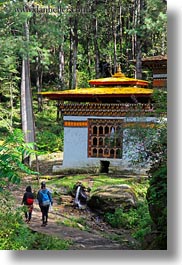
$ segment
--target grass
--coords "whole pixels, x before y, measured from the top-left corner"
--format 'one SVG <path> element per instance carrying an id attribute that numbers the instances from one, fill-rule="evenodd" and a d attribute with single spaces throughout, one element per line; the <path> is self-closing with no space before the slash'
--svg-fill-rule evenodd
<path id="1" fill-rule="evenodd" d="M 103 186 L 112 185 L 117 185 L 126 184 L 131 186 L 136 194 L 141 200 L 145 197 L 147 190 L 149 184 L 147 179 L 140 179 L 140 180 L 136 178 L 117 178 L 111 177 L 106 174 L 107 175 L 101 174 L 103 175 L 94 175 L 84 174 L 82 175 L 72 175 L 66 176 L 60 179 L 54 179 L 49 181 L 49 184 L 57 188 L 64 187 L 69 191 L 71 191 L 74 185 L 79 181 L 87 188 L 91 188 L 91 193 L 98 188 Z"/>
<path id="2" fill-rule="evenodd" d="M 69 240 L 62 240 L 58 237 L 37 233 L 32 244 L 31 250 L 68 250 L 70 246 L 73 243 Z"/>
<path id="3" fill-rule="evenodd" d="M 72 227 L 77 228 L 84 231 L 88 231 L 89 229 L 87 225 L 86 220 L 82 217 L 77 217 L 79 218 L 73 217 L 65 217 L 67 218 L 57 221 L 58 224 L 64 225 L 68 227 Z"/>
<path id="4" fill-rule="evenodd" d="M 56 188 L 65 187 L 69 190 L 72 190 L 73 186 L 79 181 L 81 181 L 87 188 L 88 186 L 88 185 L 86 181 L 83 181 L 89 177 L 86 175 L 74 175 L 72 176 L 65 176 L 64 178 L 58 179 L 54 179 L 49 181 L 49 184 L 53 186 L 56 186 Z"/>

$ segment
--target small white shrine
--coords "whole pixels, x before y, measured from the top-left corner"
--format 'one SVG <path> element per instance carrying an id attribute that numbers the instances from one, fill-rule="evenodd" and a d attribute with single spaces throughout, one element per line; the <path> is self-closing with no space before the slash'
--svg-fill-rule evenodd
<path id="1" fill-rule="evenodd" d="M 145 169 L 142 165 L 132 167 L 131 153 L 137 155 L 138 149 L 131 138 L 128 142 L 129 134 L 129 130 L 135 126 L 148 127 L 152 127 L 157 121 L 153 108 L 151 98 L 153 90 L 148 88 L 148 82 L 132 78 L 128 78 L 123 74 L 120 69 L 111 77 L 92 80 L 89 81 L 91 88 L 83 88 L 71 90 L 43 92 L 42 95 L 52 100 L 60 100 L 60 111 L 63 118 L 64 126 L 64 144 L 63 165 L 60 167 L 55 167 L 53 171 L 58 172 L 67 169 L 82 170 L 98 172 L 107 172 L 129 170 L 134 170 L 139 172 Z"/>

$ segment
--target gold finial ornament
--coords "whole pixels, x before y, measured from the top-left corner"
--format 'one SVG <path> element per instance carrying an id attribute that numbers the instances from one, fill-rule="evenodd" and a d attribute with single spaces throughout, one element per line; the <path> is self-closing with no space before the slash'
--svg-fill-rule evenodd
<path id="1" fill-rule="evenodd" d="M 117 67 L 117 72 L 113 75 L 112 76 L 112 77 L 117 78 L 125 78 L 125 75 L 121 72 L 121 68 L 119 63 Z"/>
<path id="2" fill-rule="evenodd" d="M 121 69 L 120 64 L 118 64 L 117 69 L 117 73 L 121 73 Z"/>

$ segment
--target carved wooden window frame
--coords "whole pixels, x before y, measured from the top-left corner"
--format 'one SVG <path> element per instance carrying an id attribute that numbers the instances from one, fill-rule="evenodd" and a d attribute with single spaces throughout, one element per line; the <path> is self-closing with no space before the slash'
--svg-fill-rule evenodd
<path id="1" fill-rule="evenodd" d="M 121 159 L 122 158 L 123 140 L 123 120 L 121 119 L 88 119 L 88 157 L 99 158 Z"/>

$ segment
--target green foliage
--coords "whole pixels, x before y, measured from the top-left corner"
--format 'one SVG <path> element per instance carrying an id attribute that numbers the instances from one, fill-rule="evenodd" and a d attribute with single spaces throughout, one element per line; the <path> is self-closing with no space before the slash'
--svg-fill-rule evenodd
<path id="1" fill-rule="evenodd" d="M 71 244 L 71 241 L 67 241 L 59 239 L 58 237 L 45 235 L 41 234 L 37 234 L 35 238 L 33 244 L 32 242 L 31 250 L 67 250 Z"/>
<path id="2" fill-rule="evenodd" d="M 146 168 L 146 164 L 150 165 L 151 168 L 154 164 L 158 164 L 159 160 L 166 159 L 167 153 L 167 125 L 166 118 L 160 117 L 156 123 L 156 124 L 151 127 L 153 128 L 143 128 L 137 125 L 132 128 L 127 130 L 127 133 L 125 133 L 125 144 L 127 144 L 131 146 L 132 147 L 130 153 L 128 152 L 127 154 L 129 158 L 131 163 L 135 164 L 139 164 L 145 166 Z"/>
<path id="3" fill-rule="evenodd" d="M 167 96 L 166 92 L 156 90 L 153 97 L 156 103 L 156 113 L 159 114 L 159 118 L 158 122 L 154 128 L 150 129 L 144 129 L 136 128 L 127 135 L 131 138 L 132 137 L 134 145 L 137 146 L 139 143 L 139 153 L 135 162 L 146 162 L 150 163 L 150 169 L 148 173 L 150 177 L 149 182 L 149 187 L 147 193 L 147 199 L 149 207 L 149 211 L 153 224 L 154 230 L 156 229 L 158 233 L 151 244 L 150 248 L 161 249 L 167 249 L 167 122 L 165 116 L 167 109 Z"/>
<path id="4" fill-rule="evenodd" d="M 159 249 L 167 249 L 167 120 L 164 115 L 166 115 L 167 109 L 167 93 L 164 91 L 155 91 L 153 96 L 156 106 L 156 112 L 159 116 L 158 122 L 154 128 L 144 129 L 136 128 L 130 131 L 128 135 L 132 139 L 135 146 L 139 145 L 139 154 L 137 157 L 136 162 L 150 162 L 150 169 L 148 173 L 150 177 L 149 180 L 149 185 L 147 193 L 147 199 L 149 207 L 149 211 L 151 218 L 153 222 L 153 227 L 158 231 L 158 235 L 154 239 L 152 248 Z"/>
<path id="5" fill-rule="evenodd" d="M 77 218 L 71 217 L 70 218 L 68 217 L 58 222 L 60 224 L 62 224 L 68 227 L 72 227 L 77 228 L 81 230 L 87 230 L 88 232 L 89 228 L 88 227 L 85 219 L 81 217 Z"/>
<path id="6" fill-rule="evenodd" d="M 64 176 L 66 177 L 59 179 L 61 180 L 55 179 L 57 180 L 51 180 L 50 183 L 54 185 L 55 183 L 56 185 L 56 187 L 65 187 L 69 192 L 72 191 L 73 188 L 76 182 L 77 183 L 79 181 L 83 181 L 81 180 L 86 178 L 86 176 L 84 175 L 75 175 L 73 176 Z M 87 189 L 88 184 L 83 182 L 83 184 Z"/>
<path id="7" fill-rule="evenodd" d="M 0 233 L 0 249 L 3 250 L 26 250 L 31 248 L 31 245 L 34 240 L 32 235 L 31 233 L 23 223 L 21 218 L 19 214 L 15 213 L 10 213 L 6 212 L 8 213 L 0 213 L 0 226 L 1 224 Z"/>
<path id="8" fill-rule="evenodd" d="M 167 91 L 160 90 L 158 89 L 154 89 L 154 91 L 152 95 L 152 99 L 153 99 L 155 103 L 155 107 L 157 114 L 162 114 L 167 113 Z"/>
<path id="9" fill-rule="evenodd" d="M 23 221 L 22 217 L 22 213 L 21 209 L 19 209 L 15 210 L 16 205 L 14 205 L 14 201 L 10 195 L 6 187 L 6 191 L 0 192 L 0 198 L 1 202 L 0 207 L 0 249 L 3 250 L 25 250 L 30 248 L 32 243 L 34 240 L 33 236 L 29 229 L 27 229 L 27 228 Z"/>
<path id="10" fill-rule="evenodd" d="M 78 71 L 77 74 L 77 87 L 81 87 L 81 88 L 85 87 L 89 87 L 88 81 L 90 78 L 88 75 L 88 73 L 85 73 L 83 70 L 82 72 Z"/>
<path id="11" fill-rule="evenodd" d="M 63 89 L 68 88 L 69 78 L 71 74 L 70 62 L 72 61 L 69 54 L 73 54 L 73 43 L 70 42 L 70 33 L 74 26 L 71 20 L 77 17 L 77 29 L 78 49 L 75 55 L 77 62 L 77 87 L 88 87 L 88 79 L 95 77 L 96 49 L 96 45 L 98 50 L 100 64 L 99 69 L 100 75 L 104 74 L 102 70 L 102 64 L 108 63 L 112 69 L 114 58 L 114 45 L 113 37 L 116 33 L 116 58 L 118 62 L 122 62 L 122 67 L 124 72 L 133 66 L 130 62 L 136 52 L 133 48 L 132 40 L 135 40 L 135 34 L 144 35 L 142 47 L 143 55 L 158 54 L 166 51 L 166 5 L 163 1 L 157 0 L 146 0 L 141 12 L 144 22 L 142 28 L 136 25 L 138 11 L 137 8 L 137 1 L 129 2 L 125 0 L 109 2 L 87 1 L 61 1 L 51 0 L 47 1 L 35 2 L 34 5 L 39 9 L 49 7 L 54 8 L 61 7 L 62 11 L 57 13 L 45 12 L 27 12 L 24 1 L 3 1 L 1 7 L 1 11 L 0 34 L 1 32 L 0 47 L 1 52 L 0 59 L 0 125 L 5 131 L 21 125 L 19 116 L 20 111 L 19 90 L 20 85 L 21 67 L 22 56 L 28 52 L 30 61 L 30 73 L 32 86 L 38 88 L 37 81 L 37 75 L 39 75 L 39 89 L 42 90 L 52 89 L 51 85 L 55 85 L 54 90 L 60 88 L 59 72 L 60 62 L 59 54 L 61 46 L 64 54 L 63 77 Z M 38 133 L 39 145 L 42 150 L 46 150 L 46 143 L 50 137 L 47 132 L 42 136 Z M 29 26 L 29 42 L 25 41 L 24 22 L 27 21 Z M 68 12 L 68 6 L 69 10 L 85 8 L 88 12 L 76 14 L 73 12 Z M 97 19 L 97 39 L 95 39 L 95 19 Z M 56 150 L 49 145 L 48 151 Z M 29 8 L 32 8 L 32 2 L 28 1 Z M 39 123 L 38 129 L 39 131 L 41 126 Z M 133 68 L 130 72 L 133 74 Z M 63 148 L 59 146 L 59 150 Z M 34 93 L 38 92 L 33 90 Z"/>
<path id="12" fill-rule="evenodd" d="M 151 174 L 150 182 L 150 186 L 147 193 L 147 198 L 149 206 L 150 214 L 153 221 L 158 232 L 158 234 L 156 238 L 155 239 L 155 246 L 159 249 L 166 249 L 167 247 L 167 166 L 166 161 L 162 161 L 162 164 L 158 165 L 158 167 L 153 167 L 150 172 Z"/>
<path id="13" fill-rule="evenodd" d="M 52 0 L 50 1 L 39 1 L 34 2 L 34 6 L 40 10 L 48 7 L 53 8 L 61 7 L 63 9 L 59 12 L 33 12 L 27 12 L 24 1 L 5 1 L 1 6 L 1 17 L 0 30 L 3 42 L 0 46 L 2 52 L 1 59 L 2 63 L 7 56 L 7 62 L 11 67 L 13 75 L 11 77 L 20 77 L 19 59 L 28 49 L 31 65 L 31 75 L 34 83 L 37 70 L 37 62 L 39 62 L 39 70 L 43 71 L 43 86 L 55 82 L 59 85 L 58 71 L 59 67 L 59 56 L 60 46 L 63 46 L 63 50 L 65 55 L 63 78 L 67 86 L 69 77 L 70 51 L 73 52 L 71 45 L 69 36 L 71 27 L 74 28 L 71 22 L 76 16 L 77 22 L 77 31 L 78 45 L 77 56 L 78 83 L 81 87 L 87 84 L 87 77 L 91 78 L 95 76 L 95 63 L 96 41 L 97 43 L 100 62 L 108 61 L 112 68 L 114 57 L 114 45 L 113 36 L 115 32 L 117 38 L 116 49 L 117 61 L 122 63 L 124 68 L 129 66 L 129 60 L 134 58 L 136 51 L 132 50 L 134 46 L 132 42 L 135 35 L 143 36 L 142 51 L 144 55 L 149 55 L 166 53 L 166 33 L 167 29 L 166 22 L 166 2 L 158 0 L 146 0 L 141 11 L 141 17 L 137 17 L 139 11 L 137 8 L 137 1 L 130 2 L 126 1 L 90 1 L 61 1 Z M 29 22 L 29 42 L 24 41 L 24 30 L 22 26 L 26 20 Z M 95 33 L 94 20 L 97 19 L 97 40 L 95 40 Z M 71 11 L 76 9 L 80 11 L 83 7 L 86 12 L 75 13 Z M 32 9 L 32 2 L 28 1 L 28 6 Z M 142 18 L 142 25 L 138 25 Z M 0 77 L 3 72 L 0 71 Z"/>
<path id="14" fill-rule="evenodd" d="M 114 213 L 106 213 L 105 215 L 105 219 L 112 227 L 117 228 L 131 229 L 134 232 L 132 233 L 134 237 L 142 242 L 143 241 L 145 236 L 151 231 L 151 227 L 152 221 L 148 210 L 148 206 L 146 202 L 147 201 L 144 201 L 139 203 L 136 209 L 132 209 L 132 208 L 127 211 L 125 211 L 121 208 L 116 209 Z"/>
<path id="15" fill-rule="evenodd" d="M 35 154 L 34 145 L 33 143 L 25 144 L 24 139 L 22 131 L 18 129 L 16 129 L 11 133 L 9 133 L 5 140 L 0 146 L 0 178 L 6 178 L 11 182 L 19 182 L 20 180 L 20 174 L 24 172 L 24 173 L 31 174 L 37 174 L 37 173 L 30 170 L 27 166 L 22 163 L 22 158 L 25 153 L 28 154 Z"/>
<path id="16" fill-rule="evenodd" d="M 167 202 L 167 166 L 164 164 L 162 165 L 156 169 L 155 170 L 152 174 L 152 176 L 150 179 L 151 195 L 149 201 L 149 203 L 158 202 L 158 204 L 162 202 L 163 204 L 163 206 L 165 206 Z M 158 185 L 156 187 L 155 185 L 157 181 L 158 183 Z"/>
<path id="17" fill-rule="evenodd" d="M 75 175 L 67 175 L 64 177 L 60 179 L 52 180 L 49 182 L 53 185 L 56 185 L 56 187 L 65 187 L 69 190 L 72 190 L 75 184 L 79 181 L 81 181 L 83 185 L 87 188 L 91 188 L 91 193 L 95 191 L 98 188 L 102 186 L 111 185 L 117 185 L 126 184 L 130 185 L 136 194 L 141 200 L 145 197 L 149 183 L 147 179 L 142 179 L 138 180 L 138 179 L 134 177 L 135 178 L 117 178 L 119 177 L 114 178 L 113 176 L 109 177 L 108 175 L 101 174 L 103 175 L 96 175 L 92 177 L 93 176 L 90 177 L 91 183 L 82 180 L 84 180 L 88 178 L 88 176 L 84 174 L 81 175 L 77 174 Z M 93 178 L 93 183 L 92 181 Z"/>
<path id="18" fill-rule="evenodd" d="M 45 152 L 53 152 L 62 151 L 63 149 L 63 143 L 64 139 L 63 134 L 63 127 L 61 122 L 58 123 L 56 120 L 56 108 L 50 102 L 50 106 L 45 106 L 45 110 L 42 112 L 36 114 L 36 143 L 39 150 Z"/>
<path id="19" fill-rule="evenodd" d="M 7 130 L 12 129 L 13 125 L 13 119 L 17 114 L 17 110 L 18 109 L 14 108 L 14 104 L 18 101 L 19 94 L 18 83 L 20 78 L 19 73 L 17 69 L 17 58 L 15 52 L 14 54 L 15 43 L 13 38 L 9 37 L 5 38 L 4 37 L 0 39 L 0 47 L 1 51 L 0 62 L 0 103 L 1 101 L 0 108 L 0 126 L 7 129 Z M 2 100 L 1 98 L 2 95 Z"/>
<path id="20" fill-rule="evenodd" d="M 44 130 L 43 132 L 38 132 L 37 135 L 36 140 L 38 149 L 41 151 L 53 152 L 62 151 L 63 149 L 62 134 L 59 134 L 57 135 L 53 133 L 48 130 Z"/>

